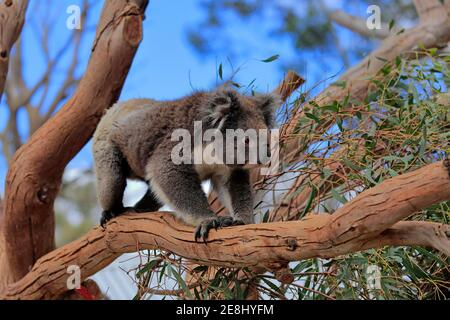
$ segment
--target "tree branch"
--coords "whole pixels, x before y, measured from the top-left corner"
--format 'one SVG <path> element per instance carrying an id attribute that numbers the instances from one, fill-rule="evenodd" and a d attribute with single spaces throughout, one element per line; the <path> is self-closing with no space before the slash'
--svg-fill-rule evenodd
<path id="1" fill-rule="evenodd" d="M 66 283 L 68 276 L 66 272 L 69 265 L 77 265 L 81 268 L 83 279 L 97 272 L 113 261 L 121 254 L 146 249 L 159 249 L 169 251 L 200 264 L 236 267 L 262 267 L 272 269 L 286 261 L 295 261 L 317 257 L 329 258 L 366 249 L 390 245 L 421 245 L 430 246 L 450 256 L 450 225 L 426 222 L 407 222 L 395 223 L 414 213 L 433 204 L 450 199 L 450 162 L 438 162 L 412 172 L 386 180 L 377 186 L 362 193 L 331 215 L 318 215 L 310 216 L 300 221 L 278 222 L 240 226 L 213 231 L 206 243 L 196 243 L 193 238 L 193 228 L 180 223 L 172 214 L 161 212 L 142 214 L 128 214 L 111 220 L 104 229 L 97 227 L 80 239 L 54 251 L 39 259 L 30 272 L 19 281 L 7 287 L 0 295 L 0 299 L 30 299 L 57 298 L 67 290 Z"/>
<path id="2" fill-rule="evenodd" d="M 66 165 L 88 141 L 104 111 L 118 99 L 127 74 L 142 36 L 142 22 L 144 11 L 147 5 L 148 0 L 132 0 L 128 1 L 105 1 L 97 31 L 94 45 L 87 69 L 74 95 L 55 116 L 45 123 L 15 155 L 9 170 L 6 181 L 4 219 L 3 232 L 6 239 L 6 258 L 1 261 L 0 274 L 11 274 L 15 281 L 24 276 L 37 259 L 54 248 L 54 219 L 53 204 L 61 183 L 61 178 Z"/>
<path id="3" fill-rule="evenodd" d="M 279 84 L 277 88 L 273 90 L 273 93 L 279 94 L 283 102 L 286 102 L 288 98 L 292 95 L 294 91 L 298 89 L 301 85 L 305 83 L 305 79 L 292 70 L 290 70 L 285 76 L 281 83 Z"/>
<path id="4" fill-rule="evenodd" d="M 26 10 L 28 5 L 28 0 L 5 0 L 0 3 L 0 99 L 1 99 L 4 88 L 8 70 L 10 50 L 18 38 L 21 32 L 25 19 Z"/>
<path id="5" fill-rule="evenodd" d="M 362 244 L 362 249 L 377 248 L 387 246 L 413 246 L 411 245 L 433 248 L 445 254 L 450 257 L 450 226 L 438 223 L 419 221 L 402 221 L 395 224 L 391 227 L 382 232 L 379 236 L 369 240 Z"/>
<path id="6" fill-rule="evenodd" d="M 439 0 L 413 0 L 413 3 L 415 7 L 421 23 L 432 23 L 434 19 L 439 18 L 442 14 L 443 7 Z"/>
<path id="7" fill-rule="evenodd" d="M 373 37 L 383 39 L 387 38 L 391 33 L 387 24 L 382 25 L 381 29 L 374 29 L 372 30 L 367 27 L 366 20 L 360 18 L 347 13 L 341 10 L 335 10 L 328 13 L 329 18 L 338 24 L 365 37 Z"/>
<path id="8" fill-rule="evenodd" d="M 333 188 L 346 181 L 346 176 L 350 170 L 341 160 L 349 150 L 348 145 L 342 145 L 325 160 L 321 169 L 315 168 L 311 168 L 312 173 L 300 174 L 295 180 L 293 185 L 283 198 L 279 206 L 270 212 L 270 216 L 269 221 L 283 221 L 296 219 L 306 208 L 312 192 L 317 192 L 315 199 L 320 200 L 322 195 L 326 194 Z M 357 145 L 356 153 L 357 159 L 362 159 L 366 154 L 366 150 L 364 147 L 365 140 L 360 140 Z M 381 142 L 371 151 L 378 155 L 386 153 L 386 148 Z M 322 172 L 327 169 L 331 174 L 326 180 L 322 176 Z M 309 207 L 314 208 L 315 203 Z"/>
<path id="9" fill-rule="evenodd" d="M 421 45 L 425 48 L 438 47 L 445 46 L 450 39 L 450 21 L 449 14 L 445 7 L 441 4 L 437 3 L 440 8 L 429 11 L 432 15 L 432 19 L 422 19 L 419 25 L 403 32 L 394 34 L 384 40 L 381 44 L 379 48 L 375 50 L 356 65 L 348 70 L 340 77 L 338 81 L 345 84 L 343 87 L 333 86 L 329 87 L 314 99 L 317 104 L 321 106 L 329 104 L 335 101 L 341 101 L 348 95 L 355 100 L 363 100 L 369 92 L 370 77 L 380 71 L 387 61 L 393 61 L 396 57 L 409 52 Z M 298 152 L 306 145 L 310 145 L 311 142 L 302 132 L 294 133 L 300 118 L 305 116 L 302 111 L 298 111 L 283 127 L 281 131 L 281 135 L 285 140 L 284 154 L 289 155 L 289 159 L 294 159 L 298 157 Z M 429 8 L 428 0 L 415 0 L 416 7 L 425 8 Z M 316 133 L 325 132 L 328 128 L 327 122 L 316 129 Z M 303 132 L 308 130 L 315 121 L 311 120 L 311 125 L 305 127 Z M 423 13 L 427 9 L 421 9 Z M 308 108 L 315 108 L 312 105 Z"/>

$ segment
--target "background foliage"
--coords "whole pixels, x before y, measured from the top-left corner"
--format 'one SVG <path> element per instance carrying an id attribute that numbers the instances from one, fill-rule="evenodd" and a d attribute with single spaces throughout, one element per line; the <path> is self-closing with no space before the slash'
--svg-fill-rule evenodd
<path id="1" fill-rule="evenodd" d="M 290 219 L 298 219 L 310 214 L 331 213 L 359 193 L 380 183 L 386 179 L 420 168 L 427 164 L 443 159 L 450 151 L 450 112 L 447 101 L 439 102 L 439 96 L 448 89 L 449 81 L 450 54 L 437 54 L 435 49 L 418 52 L 417 59 L 403 59 L 399 57 L 392 63 L 386 63 L 381 72 L 371 79 L 371 92 L 365 101 L 355 101 L 348 97 L 341 101 L 335 101 L 329 105 L 320 107 L 312 101 L 305 105 L 303 95 L 292 103 L 296 108 L 308 105 L 310 109 L 304 109 L 306 116 L 298 121 L 298 133 L 304 125 L 308 129 L 306 141 L 317 141 L 314 145 L 303 146 L 303 161 L 294 167 L 285 168 L 306 176 L 309 186 L 317 190 L 332 174 L 324 168 L 333 154 L 345 148 L 345 155 L 339 160 L 345 175 L 324 197 L 317 199 L 313 191 L 305 211 L 295 212 Z M 150 262 L 143 265 L 137 274 L 138 285 L 141 289 L 135 298 L 147 298 L 152 295 L 160 294 L 193 299 L 243 299 L 255 289 L 261 297 L 271 299 L 449 299 L 450 275 L 449 261 L 444 255 L 424 248 L 390 247 L 382 249 L 373 249 L 332 259 L 312 259 L 289 264 L 295 280 L 290 284 L 281 284 L 271 273 L 257 274 L 248 269 L 216 268 L 197 266 L 192 273 L 202 275 L 200 283 L 192 289 L 186 282 L 183 275 L 190 270 L 186 263 L 176 257 L 159 253 L 149 253 Z M 419 212 L 409 219 L 449 223 L 450 215 L 450 202 L 446 201 Z M 316 136 L 316 127 L 331 122 L 330 129 Z M 379 287 L 373 284 L 373 267 L 380 276 Z M 307 178 L 315 173 L 320 173 L 321 180 Z M 162 290 L 169 283 L 174 283 L 172 291 Z M 272 180 L 271 185 L 273 191 L 279 184 Z M 344 87 L 346 83 L 334 83 Z M 310 168 L 320 168 L 316 172 Z"/>

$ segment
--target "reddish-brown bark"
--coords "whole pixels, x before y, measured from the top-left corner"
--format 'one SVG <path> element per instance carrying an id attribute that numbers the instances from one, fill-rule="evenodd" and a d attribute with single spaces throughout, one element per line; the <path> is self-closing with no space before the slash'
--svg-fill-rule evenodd
<path id="1" fill-rule="evenodd" d="M 142 36 L 142 20 L 147 1 L 143 0 L 131 0 L 127 1 L 106 1 L 104 6 L 98 27 L 92 52 L 87 69 L 75 93 L 56 115 L 43 125 L 15 155 L 8 172 L 5 189 L 3 231 L 5 239 L 5 256 L 0 265 L 0 274 L 8 274 L 8 281 L 16 281 L 25 275 L 37 259 L 54 248 L 54 220 L 53 203 L 59 189 L 62 175 L 66 165 L 88 141 L 104 111 L 118 99 L 125 79 Z"/>
<path id="2" fill-rule="evenodd" d="M 8 71 L 10 50 L 18 38 L 21 32 L 25 19 L 26 10 L 28 6 L 28 0 L 9 0 L 9 1 L 0 1 L 0 100 L 2 96 Z"/>
<path id="3" fill-rule="evenodd" d="M 430 246 L 450 256 L 450 226 L 431 222 L 397 222 L 422 209 L 439 202 L 450 199 L 450 186 L 449 163 L 438 162 L 409 173 L 386 180 L 377 186 L 362 193 L 331 215 L 318 215 L 310 216 L 300 221 L 276 222 L 233 227 L 211 232 L 206 244 L 194 242 L 193 228 L 180 223 L 171 214 L 162 212 L 124 215 L 109 221 L 105 230 L 100 227 L 95 228 L 82 238 L 54 251 L 39 259 L 31 271 L 22 279 L 0 292 L 0 299 L 30 299 L 57 298 L 66 291 L 67 269 L 68 265 L 77 265 L 81 268 L 83 279 L 102 269 L 123 253 L 146 249 L 160 249 L 169 251 L 195 262 L 209 265 L 239 267 L 247 266 L 255 268 L 284 269 L 286 261 L 295 261 L 316 257 L 329 258 L 361 250 L 389 245 L 415 245 Z"/>

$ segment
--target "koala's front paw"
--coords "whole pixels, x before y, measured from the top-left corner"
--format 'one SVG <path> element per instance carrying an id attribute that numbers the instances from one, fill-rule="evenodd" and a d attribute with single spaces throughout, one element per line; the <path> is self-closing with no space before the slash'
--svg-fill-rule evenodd
<path id="1" fill-rule="evenodd" d="M 202 238 L 205 243 L 211 229 L 215 229 L 215 230 L 226 227 L 238 225 L 242 225 L 245 223 L 241 220 L 236 220 L 229 216 L 218 216 L 203 220 L 197 227 L 195 231 L 195 239 L 196 243 L 199 238 Z"/>
<path id="2" fill-rule="evenodd" d="M 122 208 L 120 211 L 104 210 L 102 213 L 102 215 L 100 220 L 100 224 L 104 229 L 106 224 L 106 223 L 113 218 L 123 214 L 126 213 L 137 213 L 137 211 L 132 207 L 124 207 L 126 208 Z"/>
<path id="3" fill-rule="evenodd" d="M 102 228 L 105 228 L 106 223 L 111 219 L 117 215 L 112 211 L 108 210 L 104 210 L 102 213 L 100 221 L 100 224 Z"/>

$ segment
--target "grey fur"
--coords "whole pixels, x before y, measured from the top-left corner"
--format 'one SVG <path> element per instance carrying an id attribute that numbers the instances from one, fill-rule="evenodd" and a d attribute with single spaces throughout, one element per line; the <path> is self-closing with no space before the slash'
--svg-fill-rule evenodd
<path id="1" fill-rule="evenodd" d="M 137 179 L 148 182 L 149 189 L 145 196 L 134 207 L 134 211 L 155 211 L 165 203 L 172 207 L 178 216 L 187 223 L 198 226 L 197 231 L 198 235 L 206 238 L 210 228 L 236 224 L 253 222 L 253 194 L 249 178 L 248 167 L 241 165 L 193 165 L 187 164 L 175 165 L 171 160 L 171 150 L 178 142 L 171 141 L 171 134 L 176 129 L 187 129 L 193 137 L 193 121 L 202 121 L 203 129 L 218 128 L 223 131 L 227 129 L 265 129 L 273 126 L 273 116 L 275 109 L 280 103 L 279 98 L 273 95 L 244 96 L 230 89 L 222 89 L 209 92 L 199 92 L 176 101 L 157 101 L 146 99 L 136 99 L 116 104 L 107 112 L 100 122 L 94 135 L 93 150 L 97 180 L 97 191 L 100 204 L 104 211 L 101 224 L 127 210 L 121 204 L 127 178 Z M 235 220 L 217 219 L 209 207 L 206 196 L 201 188 L 201 181 L 211 179 L 213 187 L 217 190 Z"/>

